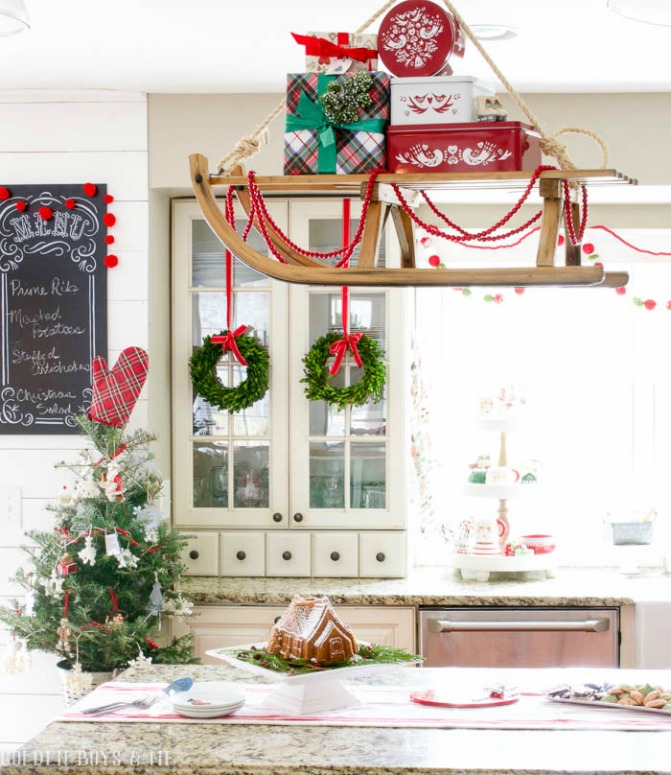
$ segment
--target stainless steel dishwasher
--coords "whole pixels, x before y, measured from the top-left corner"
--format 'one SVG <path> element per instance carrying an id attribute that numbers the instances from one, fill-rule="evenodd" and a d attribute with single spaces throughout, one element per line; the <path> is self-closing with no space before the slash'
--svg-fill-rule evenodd
<path id="1" fill-rule="evenodd" d="M 484 607 L 462 607 L 420 608 L 420 622 L 419 645 L 427 667 L 448 666 L 491 667 L 553 667 L 586 666 L 619 667 L 619 607 Z"/>

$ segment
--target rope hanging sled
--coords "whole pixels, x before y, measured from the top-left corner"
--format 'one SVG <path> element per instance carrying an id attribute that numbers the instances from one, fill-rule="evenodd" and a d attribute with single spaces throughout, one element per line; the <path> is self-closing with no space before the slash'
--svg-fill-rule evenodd
<path id="1" fill-rule="evenodd" d="M 540 165 L 532 172 L 390 173 L 378 168 L 369 174 L 308 174 L 262 177 L 252 172 L 243 177 L 239 162 L 257 152 L 271 122 L 285 107 L 284 99 L 248 137 L 242 138 L 233 150 L 219 162 L 217 175 L 209 175 L 207 159 L 197 153 L 190 157 L 192 180 L 196 196 L 206 220 L 228 250 L 257 271 L 280 280 L 304 284 L 351 286 L 587 286 L 618 287 L 627 283 L 626 272 L 606 273 L 602 266 L 581 266 L 579 246 L 586 226 L 588 184 L 617 183 L 633 184 L 637 182 L 607 167 L 608 153 L 605 143 L 594 132 L 578 127 L 566 127 L 547 135 L 533 112 L 491 59 L 450 0 L 443 0 L 450 14 L 482 56 L 540 136 L 541 151 L 557 160 L 559 167 Z M 329 253 L 319 253 L 299 247 L 271 220 L 262 192 L 280 192 L 288 196 L 297 191 L 338 193 L 343 196 L 360 195 L 364 203 L 359 228 L 349 244 Z M 417 226 L 452 242 L 497 241 L 523 231 L 540 220 L 540 234 L 535 266 L 498 268 L 418 268 L 415 263 L 413 230 Z M 449 220 L 431 201 L 427 190 L 472 187 L 493 188 L 526 187 L 521 199 L 506 216 L 490 228 L 471 234 Z M 589 136 L 600 146 L 603 159 L 600 169 L 578 170 L 557 138 L 570 132 Z M 401 268 L 375 266 L 381 228 L 390 214 L 401 244 Z M 212 187 L 227 184 L 229 201 L 234 191 L 249 219 L 241 238 L 232 222 L 222 214 Z M 536 183 L 542 200 L 542 209 L 520 226 L 502 233 L 501 228 L 516 214 Z M 457 233 L 451 234 L 421 220 L 415 209 L 418 191 L 430 210 Z M 248 246 L 246 238 L 253 225 L 267 243 L 270 255 L 266 256 Z M 562 221 L 566 232 L 566 264 L 555 265 L 555 254 Z M 362 32 L 397 1 L 389 0 L 356 31 Z M 349 260 L 355 247 L 359 249 L 357 265 L 352 267 Z"/>

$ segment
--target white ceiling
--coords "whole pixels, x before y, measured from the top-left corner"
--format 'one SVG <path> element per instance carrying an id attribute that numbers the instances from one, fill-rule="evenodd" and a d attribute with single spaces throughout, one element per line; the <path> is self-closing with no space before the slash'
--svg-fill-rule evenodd
<path id="1" fill-rule="evenodd" d="M 31 30 L 10 38 L 0 38 L 0 89 L 112 89 L 158 93 L 282 92 L 286 72 L 303 70 L 303 54 L 289 33 L 316 30 L 354 30 L 383 5 L 384 0 L 166 0 L 25 0 L 31 19 Z M 469 24 L 510 24 L 520 31 L 515 40 L 484 43 L 487 50 L 509 81 L 520 91 L 671 91 L 671 27 L 658 27 L 629 21 L 608 11 L 605 0 L 454 0 L 455 6 Z M 455 60 L 457 72 L 495 80 L 490 69 L 472 45 L 463 61 Z"/>

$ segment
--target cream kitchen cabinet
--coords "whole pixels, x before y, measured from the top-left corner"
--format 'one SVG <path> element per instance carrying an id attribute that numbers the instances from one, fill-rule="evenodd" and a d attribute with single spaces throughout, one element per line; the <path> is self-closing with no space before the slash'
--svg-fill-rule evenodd
<path id="1" fill-rule="evenodd" d="M 196 606 L 193 616 L 179 622 L 173 621 L 173 634 L 182 635 L 189 632 L 193 634 L 195 655 L 205 664 L 221 664 L 221 660 L 206 655 L 206 651 L 224 647 L 267 642 L 273 622 L 286 610 L 286 606 L 215 606 Z M 351 628 L 357 640 L 401 648 L 416 654 L 416 631 L 415 608 L 411 606 L 336 606 L 337 613 Z"/>
<path id="2" fill-rule="evenodd" d="M 404 290 L 376 288 L 350 289 L 350 332 L 362 332 L 378 341 L 386 354 L 387 382 L 382 401 L 340 411 L 324 402 L 310 401 L 304 396 L 304 358 L 317 337 L 342 329 L 342 296 L 340 288 L 292 286 L 266 277 L 233 258 L 230 303 L 231 329 L 243 325 L 270 350 L 270 388 L 265 397 L 244 411 L 230 414 L 213 406 L 193 391 L 187 362 L 205 337 L 227 329 L 227 298 L 224 248 L 205 222 L 195 201 L 177 200 L 173 206 L 172 376 L 173 394 L 173 523 L 195 537 L 183 556 L 190 572 L 196 575 L 287 576 L 403 576 L 406 572 L 406 516 L 404 478 L 406 447 L 404 409 L 406 336 Z M 326 253 L 340 246 L 342 238 L 341 200 L 291 201 L 276 199 L 268 204 L 274 221 L 298 244 Z M 217 375 L 225 386 L 238 385 L 245 377 L 245 369 L 226 356 L 217 365 Z M 348 353 L 333 381 L 337 385 L 353 384 L 362 372 Z M 395 241 L 385 232 L 386 262 L 397 262 Z M 352 202 L 352 233 L 356 230 L 359 204 Z M 254 231 L 249 238 L 258 250 L 266 247 Z M 247 221 L 236 212 L 240 231 Z"/>

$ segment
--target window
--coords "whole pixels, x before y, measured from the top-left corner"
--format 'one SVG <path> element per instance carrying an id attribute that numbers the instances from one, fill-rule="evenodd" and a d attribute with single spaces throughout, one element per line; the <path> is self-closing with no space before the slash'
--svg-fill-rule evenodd
<path id="1" fill-rule="evenodd" d="M 457 529 L 460 522 L 484 509 L 497 510 L 496 500 L 468 498 L 463 491 L 471 463 L 484 453 L 496 460 L 499 439 L 477 430 L 478 400 L 508 386 L 525 399 L 525 421 L 506 436 L 509 465 L 518 468 L 540 461 L 539 483 L 508 503 L 511 534 L 551 533 L 557 536 L 566 561 L 606 565 L 613 555 L 607 514 L 622 519 L 657 509 L 656 535 L 661 540 L 671 497 L 671 370 L 668 365 L 671 336 L 671 270 L 668 257 L 653 257 L 634 251 L 603 232 L 593 230 L 583 241 L 594 243 L 607 269 L 630 271 L 630 280 L 624 295 L 612 289 L 526 289 L 521 294 L 512 289 L 471 289 L 470 296 L 453 289 L 416 289 L 415 294 L 415 379 L 421 383 L 422 398 L 416 402 L 414 435 L 422 444 L 418 459 L 424 487 L 421 547 L 436 546 L 435 533 Z M 632 245 L 654 251 L 671 251 L 670 230 L 617 232 Z M 449 246 L 450 261 L 475 262 L 482 263 L 482 252 Z M 657 301 L 654 310 L 635 303 L 633 299 Z M 523 245 L 515 249 L 518 256 L 534 252 Z M 516 263 L 517 257 L 506 254 L 506 263 Z"/>

